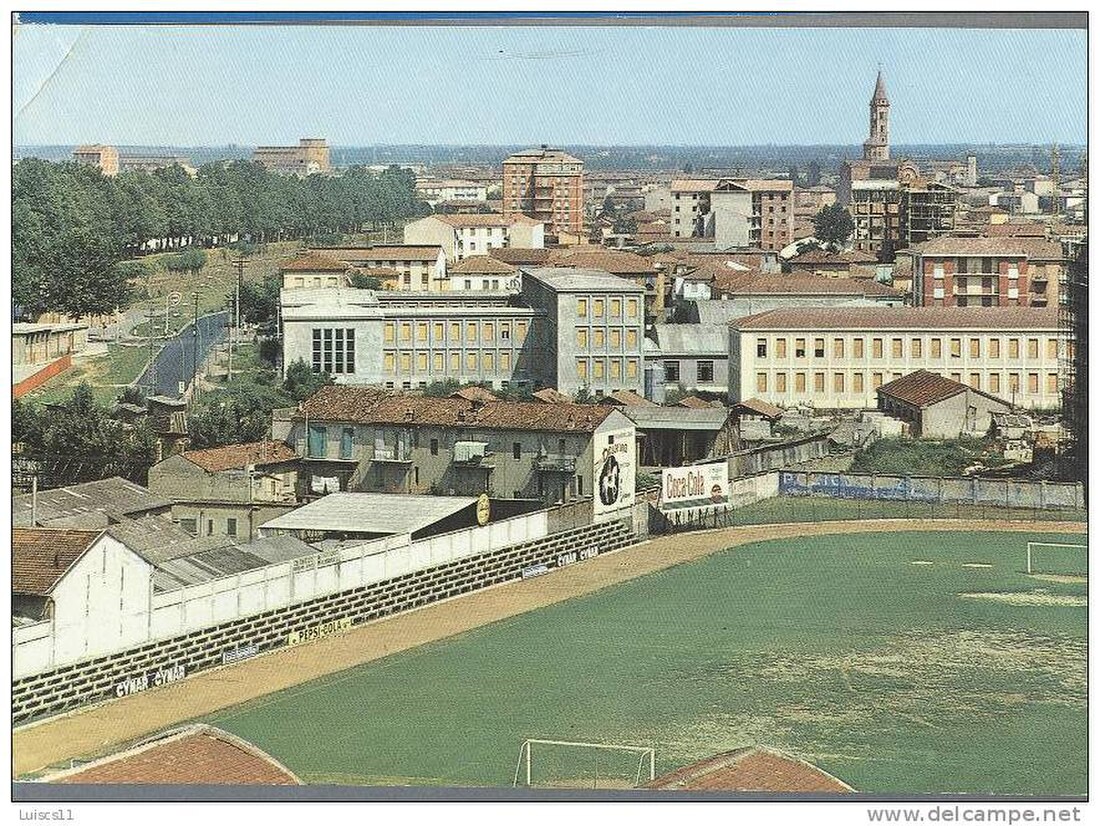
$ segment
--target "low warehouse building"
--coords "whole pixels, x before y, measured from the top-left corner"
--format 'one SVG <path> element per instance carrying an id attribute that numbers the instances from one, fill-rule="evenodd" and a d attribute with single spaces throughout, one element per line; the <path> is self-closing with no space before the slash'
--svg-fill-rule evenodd
<path id="1" fill-rule="evenodd" d="M 992 413 L 1008 413 L 1013 406 L 1009 402 L 961 383 L 925 370 L 919 370 L 878 387 L 878 406 L 881 411 L 910 423 L 912 436 L 927 438 L 956 438 L 960 436 L 980 436 L 989 432 L 992 422 Z"/>

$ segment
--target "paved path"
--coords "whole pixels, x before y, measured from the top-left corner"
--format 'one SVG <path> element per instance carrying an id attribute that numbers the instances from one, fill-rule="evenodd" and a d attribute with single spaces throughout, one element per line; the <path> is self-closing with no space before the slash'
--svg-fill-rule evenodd
<path id="1" fill-rule="evenodd" d="M 527 580 L 517 580 L 353 628 L 347 632 L 294 648 L 283 648 L 248 661 L 202 672 L 186 680 L 17 729 L 13 734 L 13 775 L 25 775 L 76 757 L 85 758 L 110 751 L 161 730 L 204 715 L 373 660 L 585 594 L 702 557 L 727 548 L 758 541 L 830 534 L 918 530 L 925 531 L 999 531 L 1083 533 L 1087 528 L 1081 523 L 952 520 L 936 521 L 899 519 L 793 524 L 727 528 L 661 537 Z"/>
<path id="2" fill-rule="evenodd" d="M 190 324 L 166 341 L 155 357 L 155 388 L 152 393 L 174 397 L 180 396 L 179 384 L 190 384 L 195 371 L 195 356 L 196 344 L 193 326 Z M 223 311 L 198 318 L 197 363 L 201 365 L 212 347 L 225 339 L 228 312 Z M 137 380 L 137 387 L 148 388 L 150 370 L 148 366 Z"/>

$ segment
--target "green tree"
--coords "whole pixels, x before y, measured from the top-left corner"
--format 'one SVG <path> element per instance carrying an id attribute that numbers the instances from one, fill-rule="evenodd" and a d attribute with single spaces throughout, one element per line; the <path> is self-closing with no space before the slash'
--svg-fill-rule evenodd
<path id="1" fill-rule="evenodd" d="M 292 399 L 279 388 L 244 382 L 233 384 L 205 395 L 195 407 L 189 419 L 189 428 L 192 445 L 196 447 L 210 447 L 256 441 L 266 438 L 270 430 L 272 410 L 292 405 Z"/>
<path id="2" fill-rule="evenodd" d="M 278 274 L 272 274 L 259 281 L 244 281 L 240 287 L 240 305 L 241 317 L 246 323 L 255 324 L 274 323 L 277 313 L 280 285 L 280 280 Z"/>
<path id="3" fill-rule="evenodd" d="M 300 402 L 310 397 L 322 387 L 331 385 L 335 382 L 328 373 L 314 373 L 308 364 L 302 359 L 298 359 L 288 366 L 285 372 L 285 378 L 283 388 L 293 401 Z"/>
<path id="4" fill-rule="evenodd" d="M 357 271 L 352 273 L 350 280 L 352 286 L 361 289 L 382 290 L 383 286 L 382 281 L 377 277 L 361 271 Z"/>
<path id="5" fill-rule="evenodd" d="M 837 250 L 843 247 L 851 236 L 854 230 L 854 223 L 851 216 L 845 208 L 838 204 L 832 204 L 821 209 L 813 218 L 814 233 L 815 237 L 832 249 Z"/>

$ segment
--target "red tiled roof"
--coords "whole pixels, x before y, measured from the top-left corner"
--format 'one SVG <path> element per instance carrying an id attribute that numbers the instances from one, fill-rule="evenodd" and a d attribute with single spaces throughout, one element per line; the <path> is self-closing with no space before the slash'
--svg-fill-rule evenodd
<path id="1" fill-rule="evenodd" d="M 206 784 L 246 786 L 251 785 L 301 785 L 301 781 L 286 767 L 251 743 L 212 726 L 198 724 L 157 737 L 153 740 L 75 769 L 63 772 L 46 781 L 69 784 Z"/>
<path id="2" fill-rule="evenodd" d="M 1063 258 L 1061 245 L 1041 238 L 1023 237 L 992 238 L 988 237 L 955 237 L 943 236 L 915 246 L 922 256 L 1023 256 L 1044 260 L 1059 260 Z"/>
<path id="3" fill-rule="evenodd" d="M 636 407 L 640 406 L 647 407 L 653 407 L 660 406 L 633 391 L 629 390 L 617 390 L 608 394 L 601 399 L 600 404 L 621 406 Z"/>
<path id="4" fill-rule="evenodd" d="M 913 372 L 880 386 L 876 392 L 922 408 L 942 401 L 967 391 L 967 386 L 956 381 L 922 369 Z"/>
<path id="5" fill-rule="evenodd" d="M 740 408 L 769 419 L 777 419 L 781 417 L 784 411 L 780 408 L 765 401 L 755 397 L 740 402 L 732 406 L 735 411 Z"/>
<path id="6" fill-rule="evenodd" d="M 243 469 L 250 465 L 265 465 L 294 460 L 298 457 L 285 443 L 276 441 L 260 441 L 251 443 L 235 444 L 206 449 L 183 451 L 183 457 L 208 472 L 216 472 L 234 469 Z"/>
<path id="7" fill-rule="evenodd" d="M 904 330 L 925 329 L 938 330 L 979 329 L 997 331 L 1016 329 L 1058 330 L 1057 308 L 1015 307 L 849 307 L 835 306 L 774 309 L 731 321 L 729 326 L 743 330 L 772 330 L 869 329 Z"/>
<path id="8" fill-rule="evenodd" d="M 572 403 L 573 400 L 568 396 L 552 388 L 545 388 L 532 393 L 533 398 L 538 402 L 548 404 Z"/>
<path id="9" fill-rule="evenodd" d="M 792 264 L 832 264 L 875 263 L 878 259 L 873 255 L 859 251 L 843 252 L 831 252 L 818 248 L 811 248 L 789 259 Z"/>
<path id="10" fill-rule="evenodd" d="M 451 394 L 451 397 L 464 399 L 473 402 L 489 402 L 500 401 L 497 396 L 483 387 L 475 385 L 471 385 L 455 391 Z"/>
<path id="11" fill-rule="evenodd" d="M 716 275 L 715 287 L 719 293 L 740 294 L 770 294 L 795 295 L 799 294 L 877 296 L 901 298 L 904 294 L 895 288 L 870 279 L 831 278 L 808 275 L 762 275 L 754 273 L 738 273 L 732 271 L 727 275 Z"/>
<path id="12" fill-rule="evenodd" d="M 593 432 L 613 411 L 609 408 L 571 403 L 551 404 L 532 402 L 497 401 L 479 404 L 460 398 L 443 398 L 387 393 L 370 388 L 341 385 L 325 386 L 304 402 L 293 418 L 321 422 L 341 422 L 371 424 L 432 425 L 445 427 L 560 432 Z"/>
<path id="13" fill-rule="evenodd" d="M 12 593 L 19 594 L 46 596 L 69 569 L 103 532 L 99 531 L 14 527 L 12 531 Z"/>
<path id="14" fill-rule="evenodd" d="M 855 791 L 849 785 L 815 766 L 798 758 L 768 749 L 758 748 L 744 748 L 714 756 L 673 771 L 645 784 L 645 788 L 662 789 L 763 792 L 827 793 L 844 794 Z"/>
<path id="15" fill-rule="evenodd" d="M 314 253 L 308 253 L 288 260 L 279 269 L 284 272 L 294 271 L 343 272 L 348 269 L 347 265 L 330 257 Z"/>
<path id="16" fill-rule="evenodd" d="M 715 406 L 711 403 L 695 395 L 689 395 L 679 400 L 676 404 L 683 407 L 694 409 L 700 409 L 709 408 Z"/>
<path id="17" fill-rule="evenodd" d="M 512 275 L 518 270 L 514 264 L 510 264 L 488 255 L 469 256 L 448 269 L 449 273 L 459 275 L 469 274 L 502 275 Z"/>
<path id="18" fill-rule="evenodd" d="M 547 262 L 548 266 L 563 267 L 571 267 L 600 270 L 616 275 L 649 275 L 655 272 L 654 264 L 649 259 L 631 252 L 618 251 L 602 248 L 590 249 L 558 249 L 552 250 Z"/>
<path id="19" fill-rule="evenodd" d="M 506 263 L 518 265 L 543 264 L 549 257 L 551 251 L 547 249 L 531 249 L 509 247 L 505 248 L 495 248 L 490 250 L 490 254 L 493 258 Z"/>

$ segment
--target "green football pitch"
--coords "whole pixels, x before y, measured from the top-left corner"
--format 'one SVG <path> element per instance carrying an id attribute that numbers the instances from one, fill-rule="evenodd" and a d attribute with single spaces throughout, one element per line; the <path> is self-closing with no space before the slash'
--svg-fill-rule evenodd
<path id="1" fill-rule="evenodd" d="M 741 746 L 764 745 L 792 752 L 866 792 L 1079 795 L 1086 794 L 1086 588 L 1083 550 L 1050 551 L 1035 567 L 1056 575 L 1025 575 L 1027 541 L 1084 543 L 1084 535 L 910 532 L 829 536 L 748 544 L 333 675 L 214 715 L 209 721 L 258 744 L 311 783 L 511 786 L 522 741 L 531 738 L 653 746 L 658 773 Z"/>

